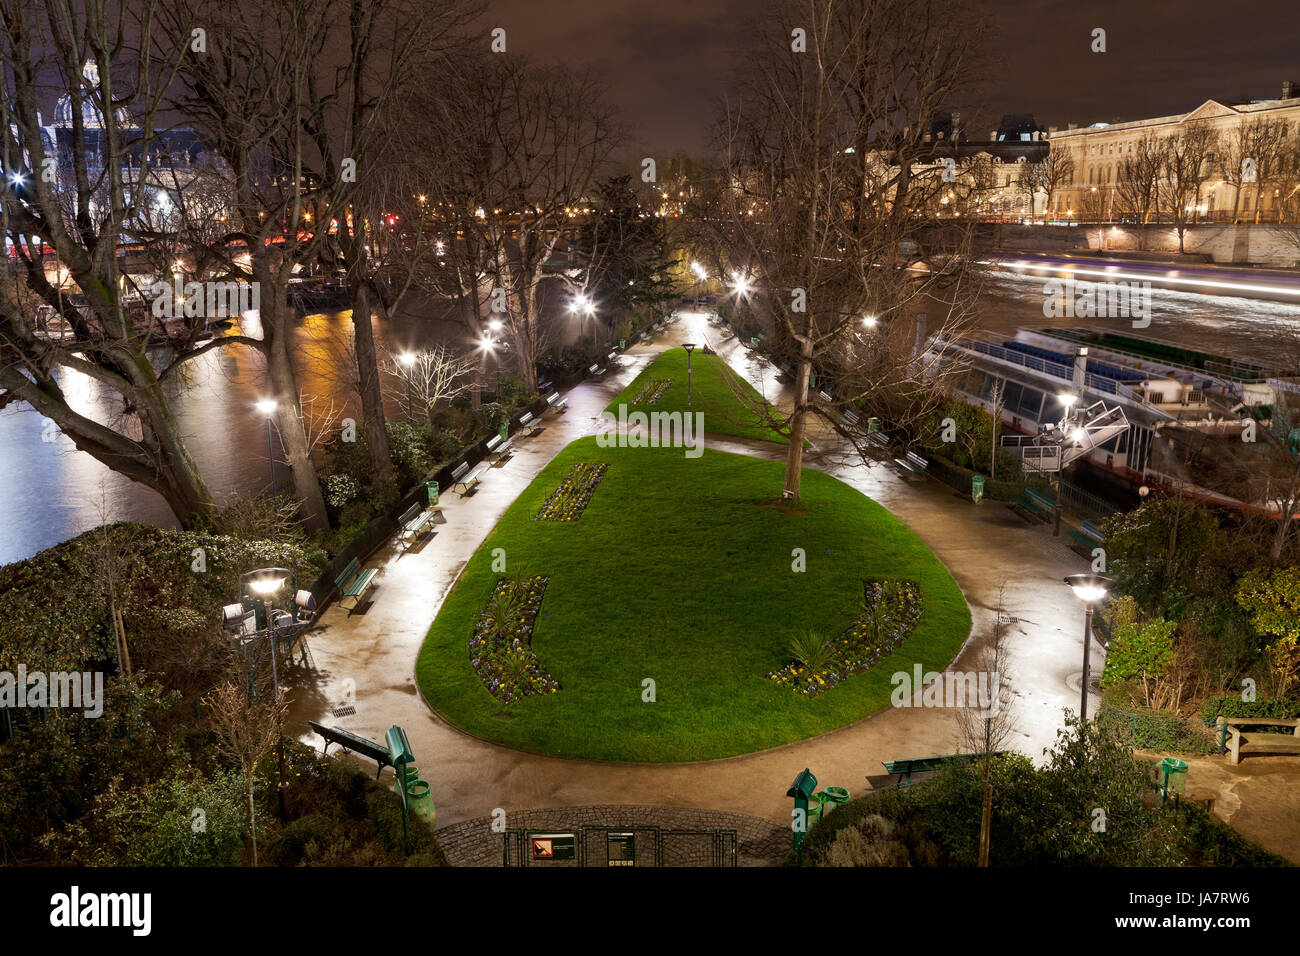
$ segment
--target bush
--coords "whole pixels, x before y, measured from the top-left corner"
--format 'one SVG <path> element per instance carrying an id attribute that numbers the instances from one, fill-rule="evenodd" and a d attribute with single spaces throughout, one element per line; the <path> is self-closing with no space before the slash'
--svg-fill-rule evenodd
<path id="1" fill-rule="evenodd" d="M 1246 702 L 1238 695 L 1227 695 L 1208 698 L 1202 703 L 1200 715 L 1205 724 L 1209 726 L 1215 726 L 1218 716 L 1246 718 L 1250 717 L 1284 719 L 1300 719 L 1300 701 L 1283 698 L 1266 699 Z"/>

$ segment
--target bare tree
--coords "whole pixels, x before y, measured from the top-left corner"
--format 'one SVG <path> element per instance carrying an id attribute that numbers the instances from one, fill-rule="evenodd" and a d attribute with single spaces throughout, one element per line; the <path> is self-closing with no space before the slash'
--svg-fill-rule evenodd
<path id="1" fill-rule="evenodd" d="M 449 402 L 469 390 L 476 362 L 462 355 L 457 355 L 442 345 L 395 357 L 390 353 L 385 355 L 381 367 L 385 374 L 384 385 L 385 396 L 395 403 L 404 405 L 409 401 L 427 420 L 439 404 Z"/>
<path id="2" fill-rule="evenodd" d="M 160 370 L 147 350 L 156 341 L 184 350 L 194 330 L 162 325 L 145 309 L 129 304 L 118 246 L 129 226 L 139 223 L 154 186 L 155 149 L 164 90 L 183 53 L 175 46 L 127 64 L 119 56 L 128 36 L 157 29 L 157 6 L 148 0 L 126 14 L 103 4 L 76 5 L 0 1 L 0 152 L 8 182 L 0 194 L 0 228 L 14 256 L 0 283 L 0 407 L 23 402 L 57 425 L 76 446 L 110 468 L 157 491 L 184 525 L 213 512 L 215 503 L 189 451 L 164 388 L 165 368 Z M 120 412 L 101 421 L 76 409 L 64 390 L 68 376 L 84 376 L 116 396 Z M 61 92 L 69 140 L 65 144 L 46 144 L 37 107 L 51 89 Z M 57 339 L 48 333 L 55 319 L 60 329 Z"/>
<path id="3" fill-rule="evenodd" d="M 914 331 L 932 313 L 938 320 L 926 331 L 951 332 L 969 316 L 974 283 L 966 281 L 970 233 L 961 219 L 936 219 L 930 211 L 938 193 L 950 191 L 923 131 L 976 70 L 976 44 L 982 21 L 972 6 L 920 0 L 786 0 L 778 2 L 763 44 L 750 58 L 744 85 L 728 104 L 719 130 L 727 184 L 710 219 L 720 233 L 738 299 L 774 330 L 769 347 L 776 364 L 789 364 L 794 380 L 794 407 L 788 418 L 771 423 L 789 437 L 783 494 L 797 499 L 810 414 L 849 436 L 865 456 L 866 426 L 858 433 L 839 422 L 843 406 L 858 406 L 901 427 L 934 402 L 940 362 L 922 346 L 927 336 Z M 813 372 L 833 390 L 832 402 L 808 401 Z M 806 52 L 790 43 L 797 34 L 806 37 Z M 864 339 L 864 317 L 876 322 Z"/>
<path id="4" fill-rule="evenodd" d="M 278 706 L 268 688 L 264 686 L 253 697 L 237 682 L 228 682 L 220 685 L 204 698 L 210 726 L 217 738 L 219 748 L 238 764 L 244 779 L 248 830 L 253 867 L 258 865 L 257 828 L 254 783 L 257 764 L 273 750 L 279 737 L 279 729 L 286 709 L 283 703 Z"/>
<path id="5" fill-rule="evenodd" d="M 1032 214 L 1035 196 L 1041 193 L 1044 197 L 1044 222 L 1049 218 L 1053 197 L 1061 187 L 1072 183 L 1075 170 L 1074 162 L 1069 152 L 1063 149 L 1049 149 L 1047 156 L 1041 161 L 1027 164 L 1019 179 L 1022 188 L 1027 194 Z"/>
<path id="6" fill-rule="evenodd" d="M 977 755 L 976 763 L 983 785 L 983 803 L 979 857 L 979 866 L 988 866 L 991 832 L 991 814 L 993 794 L 992 763 L 994 756 L 1004 749 L 1017 728 L 1011 708 L 1011 679 L 1008 618 L 1005 603 L 1005 585 L 999 587 L 994 619 L 984 643 L 971 662 L 978 674 L 977 686 L 988 687 L 988 699 L 977 702 L 977 706 L 963 708 L 955 712 L 960 751 Z"/>
<path id="7" fill-rule="evenodd" d="M 1179 240 L 1179 253 L 1185 252 L 1185 233 L 1188 225 L 1197 217 L 1201 190 L 1206 178 L 1207 160 L 1217 151 L 1218 137 L 1211 127 L 1198 123 L 1193 123 L 1164 139 L 1160 145 L 1160 176 L 1158 191 L 1164 209 L 1169 213 Z"/>
<path id="8" fill-rule="evenodd" d="M 527 387 L 537 388 L 536 362 L 550 343 L 551 330 L 538 293 L 572 224 L 571 210 L 587 196 L 622 134 L 593 74 L 557 67 L 538 67 L 511 55 L 497 54 L 467 65 L 467 83 L 426 106 L 448 132 L 429 146 L 431 195 L 437 195 L 439 211 L 450 219 L 444 241 L 450 249 L 445 277 L 453 281 L 471 339 L 482 343 L 488 316 L 501 321 L 513 344 Z"/>
<path id="9" fill-rule="evenodd" d="M 1158 185 L 1160 178 L 1161 154 L 1159 141 L 1149 134 L 1142 137 L 1132 145 L 1132 152 L 1124 156 L 1118 164 L 1116 189 L 1123 209 L 1133 215 L 1139 236 L 1139 248 L 1146 248 L 1146 226 L 1153 212 L 1157 212 L 1159 207 Z"/>

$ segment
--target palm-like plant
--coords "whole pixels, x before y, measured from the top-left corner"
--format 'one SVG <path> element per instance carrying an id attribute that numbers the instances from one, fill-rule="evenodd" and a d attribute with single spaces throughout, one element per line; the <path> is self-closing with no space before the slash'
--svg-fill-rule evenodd
<path id="1" fill-rule="evenodd" d="M 831 661 L 833 649 L 831 641 L 824 635 L 817 632 L 806 631 L 790 639 L 789 649 L 794 659 L 810 671 L 814 673 L 821 670 Z"/>
<path id="2" fill-rule="evenodd" d="M 519 620 L 522 601 L 518 591 L 510 584 L 496 592 L 486 609 L 486 621 L 489 632 L 499 638 L 508 640 Z"/>

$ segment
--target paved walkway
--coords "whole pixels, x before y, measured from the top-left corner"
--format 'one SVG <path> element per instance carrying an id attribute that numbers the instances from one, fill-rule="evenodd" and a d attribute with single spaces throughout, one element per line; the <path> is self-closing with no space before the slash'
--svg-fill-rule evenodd
<path id="1" fill-rule="evenodd" d="M 317 671 L 292 673 L 291 723 L 309 743 L 321 744 L 305 725 L 309 719 L 342 726 L 378 741 L 391 724 L 403 725 L 437 806 L 439 827 L 491 814 L 493 810 L 620 804 L 730 810 L 788 823 L 791 803 L 784 795 L 795 775 L 807 765 L 824 785 L 842 785 L 857 795 L 886 759 L 952 752 L 958 739 L 951 709 L 891 709 L 824 735 L 755 754 L 708 762 L 651 765 L 587 761 L 525 754 L 469 737 L 439 719 L 418 695 L 413 672 L 417 652 L 453 581 L 513 500 L 560 449 L 577 438 L 595 433 L 600 410 L 663 349 L 689 341 L 708 342 L 777 405 L 788 407 L 789 396 L 772 372 L 733 341 L 720 344 L 702 316 L 684 315 L 665 334 L 624 354 L 604 379 L 581 384 L 568 393 L 569 411 L 562 418 L 548 417 L 543 434 L 517 440 L 515 455 L 485 474 L 477 492 L 467 498 L 444 494 L 447 521 L 433 538 L 406 555 L 391 547 L 366 563 L 381 569 L 368 606 L 354 617 L 332 605 L 309 637 Z M 1063 575 L 1087 569 L 1085 563 L 1045 530 L 1028 527 L 1003 505 L 988 500 L 978 506 L 944 485 L 888 465 L 869 467 L 815 450 L 804 464 L 832 473 L 882 504 L 910 526 L 948 567 L 971 605 L 974 634 L 951 667 L 975 671 L 977 652 L 994 616 L 1001 588 L 1006 613 L 1017 620 L 1011 627 L 1013 712 L 1017 721 L 1014 747 L 1036 758 L 1053 740 L 1066 708 L 1078 710 L 1083 610 L 1062 582 Z M 710 437 L 706 447 L 783 458 L 779 446 Z M 1101 653 L 1094 647 L 1094 674 L 1101 668 Z M 814 444 L 830 448 L 824 436 L 812 434 Z"/>

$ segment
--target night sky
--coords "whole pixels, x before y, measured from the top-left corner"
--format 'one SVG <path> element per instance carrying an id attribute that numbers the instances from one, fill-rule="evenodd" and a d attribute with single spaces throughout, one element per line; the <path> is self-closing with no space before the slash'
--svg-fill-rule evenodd
<path id="1" fill-rule="evenodd" d="M 1043 126 L 1134 119 L 1188 111 L 1210 98 L 1266 99 L 1278 96 L 1283 79 L 1300 80 L 1294 5 L 1277 0 L 1249 0 L 1236 6 L 1199 0 L 1081 0 L 991 0 L 997 28 L 993 51 L 1003 65 L 962 110 L 995 120 L 1003 113 L 1032 112 Z M 505 26 L 510 50 L 538 60 L 594 65 L 606 77 L 612 98 L 632 126 L 638 143 L 653 154 L 704 150 L 713 110 L 767 0 L 490 0 L 483 27 Z M 1107 53 L 1091 53 L 1091 32 L 1096 26 L 1107 30 Z"/>

